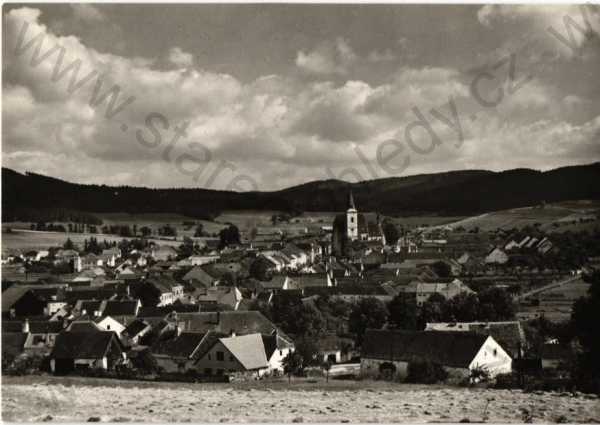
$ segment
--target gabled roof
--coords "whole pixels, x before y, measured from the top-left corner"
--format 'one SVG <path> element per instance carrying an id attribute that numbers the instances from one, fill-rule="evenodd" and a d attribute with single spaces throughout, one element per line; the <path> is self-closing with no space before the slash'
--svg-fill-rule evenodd
<path id="1" fill-rule="evenodd" d="M 509 355 L 513 355 L 523 348 L 525 343 L 525 335 L 519 321 L 503 321 L 501 322 L 467 322 L 445 323 L 428 323 L 425 329 L 435 331 L 440 330 L 472 332 L 483 335 L 488 335 L 493 337 Z"/>
<path id="2" fill-rule="evenodd" d="M 489 336 L 468 332 L 414 331 L 367 330 L 363 341 L 361 357 L 384 360 L 403 361 L 407 362 L 428 360 L 449 367 L 465 368 L 469 366 Z"/>
<path id="3" fill-rule="evenodd" d="M 223 338 L 219 340 L 226 348 L 240 363 L 246 370 L 253 370 L 268 367 L 268 363 L 262 338 L 260 334 L 255 333 L 246 335 Z"/>
<path id="4" fill-rule="evenodd" d="M 277 331 L 284 338 L 291 341 L 291 339 L 282 332 L 267 318 L 257 311 L 224 311 L 220 312 L 177 313 L 177 321 L 184 331 L 203 332 L 207 332 L 210 330 L 229 335 L 232 331 L 239 335 L 257 333 L 269 335 Z"/>
<path id="5" fill-rule="evenodd" d="M 103 311 L 102 312 L 102 316 L 136 316 L 138 309 L 138 300 L 114 300 L 110 301 L 107 301 Z"/>
<path id="6" fill-rule="evenodd" d="M 158 355 L 164 355 L 172 357 L 187 358 L 191 358 L 192 356 L 199 347 L 207 334 L 199 332 L 182 332 L 179 336 L 170 339 L 157 341 L 151 348 L 151 353 Z"/>
<path id="7" fill-rule="evenodd" d="M 122 347 L 115 333 L 111 331 L 102 331 L 98 332 L 62 332 L 56 338 L 54 347 L 50 355 L 51 358 L 60 359 L 100 359 L 104 357 L 110 348 L 111 343 L 117 343 L 121 350 Z"/>
<path id="8" fill-rule="evenodd" d="M 219 279 L 218 275 L 214 275 L 210 274 L 201 266 L 196 266 L 191 269 L 188 273 L 184 275 L 183 280 L 186 281 L 192 280 L 196 280 L 200 282 L 206 286 L 211 286 Z"/>
<path id="9" fill-rule="evenodd" d="M 99 332 L 103 330 L 93 321 L 89 320 L 79 320 L 71 323 L 67 329 L 68 332 Z"/>
<path id="10" fill-rule="evenodd" d="M 2 292 L 2 312 L 8 312 L 19 299 L 20 299 L 30 290 L 28 287 L 16 285 L 14 285 Z"/>
<path id="11" fill-rule="evenodd" d="M 137 319 L 133 321 L 125 328 L 124 332 L 126 332 L 129 337 L 134 337 L 151 325 L 145 321 L 141 319 Z"/>

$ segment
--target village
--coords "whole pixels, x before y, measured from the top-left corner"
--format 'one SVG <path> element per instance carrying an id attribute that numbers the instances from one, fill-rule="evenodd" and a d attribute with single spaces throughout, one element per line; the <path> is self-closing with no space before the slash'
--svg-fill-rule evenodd
<path id="1" fill-rule="evenodd" d="M 179 246 L 152 241 L 143 236 L 109 242 L 92 236 L 80 247 L 67 238 L 63 246 L 4 255 L 2 261 L 2 374 L 46 374 L 189 382 L 231 382 L 319 376 L 335 379 L 368 379 L 429 384 L 473 385 L 489 381 L 510 388 L 536 384 L 538 389 L 563 389 L 574 386 L 570 370 L 581 348 L 573 335 L 565 336 L 575 300 L 586 295 L 600 267 L 600 257 L 577 256 L 563 238 L 531 228 L 510 232 L 482 232 L 444 225 L 400 229 L 378 214 L 361 214 L 350 191 L 347 210 L 336 215 L 333 222 L 287 235 L 276 228 L 287 217 L 275 216 L 268 232 L 255 228 L 243 235 L 233 223 L 221 230 L 218 237 L 206 237 L 200 225 L 196 230 L 197 239 L 186 237 Z M 582 247 L 590 242 L 579 238 Z"/>

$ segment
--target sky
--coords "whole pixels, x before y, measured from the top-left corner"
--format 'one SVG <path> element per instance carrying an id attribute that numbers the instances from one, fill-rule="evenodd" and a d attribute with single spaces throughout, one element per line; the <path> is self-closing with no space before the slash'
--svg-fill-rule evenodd
<path id="1" fill-rule="evenodd" d="M 21 172 L 34 172 L 81 183 L 159 187 L 197 187 L 232 190 L 275 190 L 311 181 L 333 178 L 352 181 L 455 170 L 530 168 L 542 170 L 600 161 L 600 5 L 371 5 L 267 4 L 259 5 L 179 4 L 84 4 L 3 5 L 2 165 Z"/>

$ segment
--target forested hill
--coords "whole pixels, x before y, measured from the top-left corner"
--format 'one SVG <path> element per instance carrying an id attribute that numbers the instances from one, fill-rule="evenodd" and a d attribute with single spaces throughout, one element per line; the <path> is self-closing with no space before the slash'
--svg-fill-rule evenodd
<path id="1" fill-rule="evenodd" d="M 380 179 L 351 184 L 346 182 L 334 180 L 316 181 L 274 192 L 249 192 L 241 193 L 201 189 L 155 189 L 125 186 L 83 185 L 33 173 L 21 174 L 6 168 L 2 168 L 2 199 L 3 221 L 17 220 L 24 210 L 57 208 L 83 212 L 165 212 L 180 213 L 194 217 L 209 216 L 224 210 L 253 209 L 258 210 L 311 211 L 345 211 L 349 189 L 352 189 L 357 206 L 360 210 L 400 214 L 430 213 L 464 215 L 537 204 L 544 201 L 549 202 L 582 199 L 600 199 L 600 162 L 595 164 L 566 167 L 544 172 L 527 169 L 517 169 L 500 172 L 473 170 Z"/>

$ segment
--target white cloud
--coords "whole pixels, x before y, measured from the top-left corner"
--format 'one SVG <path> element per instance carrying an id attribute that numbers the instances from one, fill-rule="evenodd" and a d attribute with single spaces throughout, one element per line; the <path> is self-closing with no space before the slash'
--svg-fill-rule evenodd
<path id="1" fill-rule="evenodd" d="M 194 60 L 193 55 L 184 51 L 178 47 L 174 47 L 169 50 L 168 56 L 168 60 L 173 64 L 179 67 L 184 68 L 193 66 Z"/>
<path id="2" fill-rule="evenodd" d="M 74 17 L 85 22 L 101 22 L 106 20 L 105 15 L 97 8 L 91 4 L 87 3 L 73 3 L 69 5 L 73 12 Z"/>
<path id="3" fill-rule="evenodd" d="M 336 40 L 323 42 L 314 49 L 306 53 L 303 50 L 298 52 L 296 58 L 296 65 L 309 73 L 322 74 L 338 74 L 342 75 L 347 74 L 351 65 L 357 60 L 357 56 L 347 41 L 342 38 L 337 38 Z"/>
<path id="4" fill-rule="evenodd" d="M 231 75 L 192 67 L 192 56 L 176 47 L 166 54 L 177 69 L 159 70 L 152 59 L 101 53 L 74 36 L 59 36 L 40 22 L 40 11 L 22 7 L 5 13 L 5 38 L 3 98 L 3 165 L 22 171 L 29 170 L 78 181 L 167 187 L 208 185 L 208 178 L 224 159 L 229 165 L 210 186 L 224 189 L 236 174 L 243 173 L 253 177 L 262 189 L 274 189 L 312 179 L 327 178 L 326 167 L 365 167 L 356 152 L 357 148 L 373 161 L 379 143 L 391 137 L 403 140 L 405 127 L 415 120 L 413 106 L 424 112 L 445 143 L 429 155 L 413 155 L 409 173 L 471 166 L 481 168 L 503 164 L 503 168 L 517 164 L 536 166 L 585 157 L 585 150 L 600 157 L 592 142 L 597 141 L 599 119 L 575 125 L 565 120 L 564 113 L 575 114 L 582 108 L 591 108 L 588 101 L 574 94 L 564 93 L 536 79 L 505 100 L 496 108 L 479 111 L 474 123 L 468 119 L 475 106 L 465 106 L 470 99 L 469 82 L 461 71 L 450 67 L 402 66 L 378 85 L 355 78 L 337 81 L 361 61 L 391 59 L 395 52 L 383 50 L 360 58 L 343 38 L 327 42 L 306 53 L 299 52 L 295 63 L 307 72 L 324 78 L 316 82 L 303 76 L 266 75 L 244 82 Z M 53 80 L 58 48 L 37 66 L 30 65 L 35 45 L 18 57 L 13 51 L 24 22 L 28 23 L 25 43 L 40 33 L 44 38 L 41 55 L 58 45 L 64 47 L 63 69 L 80 59 L 81 68 L 75 81 L 83 81 L 82 86 L 69 94 L 72 70 Z M 89 104 L 97 79 L 94 75 L 86 82 L 84 77 L 94 70 L 103 76 L 102 94 L 115 85 L 121 90 L 116 105 L 131 95 L 135 100 L 110 120 L 103 116 L 111 96 L 96 106 Z M 456 99 L 465 132 L 465 142 L 462 148 L 455 148 L 456 132 L 430 114 L 432 107 L 448 115 L 448 98 Z M 155 118 L 151 124 L 161 139 L 156 139 L 146 122 L 153 112 L 163 115 L 168 123 Z M 186 134 L 177 139 L 175 129 L 187 123 Z M 136 139 L 136 130 L 140 131 L 149 147 Z M 414 137 L 420 143 L 426 143 L 427 133 Z M 193 158 L 182 168 L 176 159 Z M 211 161 L 201 163 L 209 149 Z M 380 168 L 379 177 L 387 176 Z M 188 170 L 196 171 L 197 180 Z M 325 79 L 336 76 L 336 82 Z"/>

